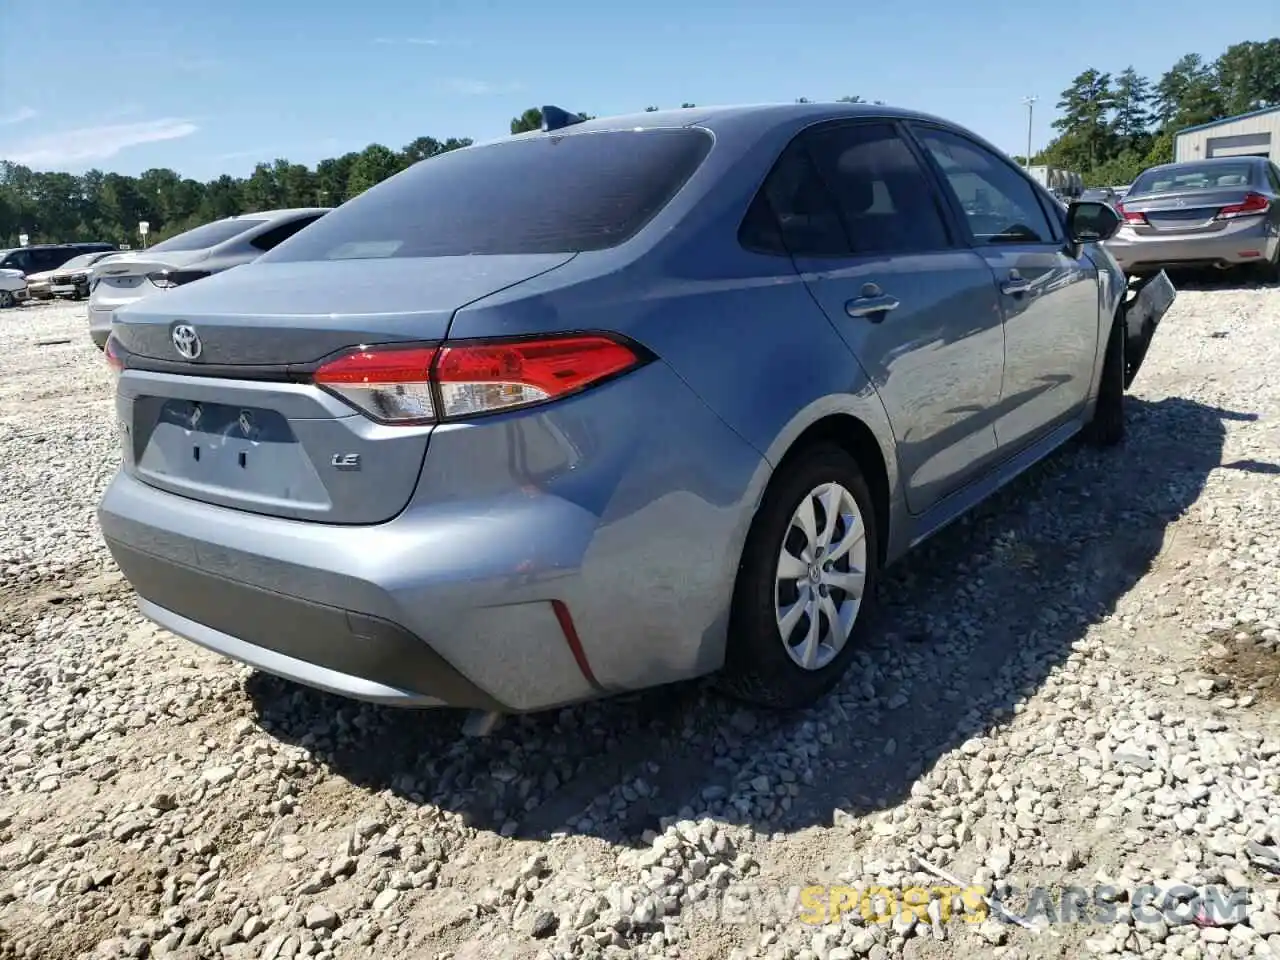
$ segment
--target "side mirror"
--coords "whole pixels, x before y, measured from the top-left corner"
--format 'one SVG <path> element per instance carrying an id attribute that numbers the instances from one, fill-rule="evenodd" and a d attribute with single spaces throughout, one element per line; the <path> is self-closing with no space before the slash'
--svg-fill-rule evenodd
<path id="1" fill-rule="evenodd" d="M 1119 228 L 1122 222 L 1118 213 L 1109 204 L 1093 201 L 1074 201 L 1068 206 L 1067 227 L 1069 236 L 1074 243 L 1087 243 L 1104 241 L 1111 238 Z"/>

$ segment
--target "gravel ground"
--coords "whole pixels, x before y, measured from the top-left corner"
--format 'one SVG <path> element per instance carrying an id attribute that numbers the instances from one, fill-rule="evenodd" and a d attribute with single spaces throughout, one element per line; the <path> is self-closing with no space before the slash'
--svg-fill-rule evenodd
<path id="1" fill-rule="evenodd" d="M 86 336 L 82 305 L 35 305 L 0 313 L 0 647 L 0 957 L 482 958 L 647 957 L 848 960 L 857 957 L 1280 957 L 1280 425 L 1280 288 L 1188 287 L 1162 327 L 1137 386 L 1127 447 L 1103 454 L 1073 445 L 895 569 L 884 587 L 877 631 L 840 689 L 812 711 L 787 717 L 744 711 L 693 684 L 510 722 L 483 742 L 460 738 L 456 713 L 398 713 L 319 695 L 229 664 L 146 624 L 99 539 L 92 510 L 117 460 L 107 369 Z M 921 906 L 879 923 L 862 914 L 923 885 Z M 957 898 L 917 858 L 968 886 Z"/>

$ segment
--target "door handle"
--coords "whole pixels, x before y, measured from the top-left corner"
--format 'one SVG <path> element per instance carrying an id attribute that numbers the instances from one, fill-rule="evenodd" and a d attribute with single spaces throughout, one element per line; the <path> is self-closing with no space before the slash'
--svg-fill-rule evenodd
<path id="1" fill-rule="evenodd" d="M 863 296 L 846 302 L 846 313 L 851 317 L 858 318 L 862 317 L 870 318 L 875 322 L 879 322 L 883 319 L 883 315 L 899 307 L 899 299 L 882 293 L 879 288 L 869 284 L 863 291 Z"/>
<path id="2" fill-rule="evenodd" d="M 1011 270 L 1008 279 L 1001 287 L 1003 293 L 1012 296 L 1017 296 L 1028 292 L 1031 288 L 1030 282 L 1023 278 L 1017 270 Z"/>

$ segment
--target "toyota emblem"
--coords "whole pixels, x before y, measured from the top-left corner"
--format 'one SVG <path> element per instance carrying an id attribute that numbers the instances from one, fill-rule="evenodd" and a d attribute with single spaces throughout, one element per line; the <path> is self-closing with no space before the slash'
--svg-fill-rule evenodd
<path id="1" fill-rule="evenodd" d="M 171 337 L 174 346 L 179 355 L 188 360 L 194 360 L 200 356 L 202 349 L 201 341 L 194 327 L 187 324 L 178 324 L 172 330 Z"/>

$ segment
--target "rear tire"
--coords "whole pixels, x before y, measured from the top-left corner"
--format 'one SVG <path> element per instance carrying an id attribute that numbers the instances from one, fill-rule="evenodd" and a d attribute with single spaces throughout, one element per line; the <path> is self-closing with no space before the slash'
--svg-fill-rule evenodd
<path id="1" fill-rule="evenodd" d="M 1113 324 L 1107 343 L 1096 408 L 1092 419 L 1083 430 L 1087 441 L 1098 447 L 1111 447 L 1121 443 L 1125 436 L 1125 326 L 1121 317 L 1117 317 Z"/>
<path id="2" fill-rule="evenodd" d="M 1271 284 L 1280 283 L 1280 245 L 1278 245 L 1275 256 L 1269 260 L 1257 265 L 1253 270 L 1253 277 L 1259 284 Z"/>
<path id="3" fill-rule="evenodd" d="M 856 459 L 839 447 L 823 443 L 799 454 L 771 484 L 753 522 L 740 564 L 730 619 L 726 663 L 717 683 L 727 694 L 760 706 L 785 709 L 808 706 L 834 687 L 845 672 L 857 646 L 878 579 L 878 537 L 873 500 Z"/>

